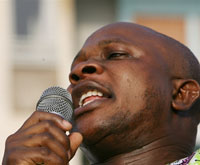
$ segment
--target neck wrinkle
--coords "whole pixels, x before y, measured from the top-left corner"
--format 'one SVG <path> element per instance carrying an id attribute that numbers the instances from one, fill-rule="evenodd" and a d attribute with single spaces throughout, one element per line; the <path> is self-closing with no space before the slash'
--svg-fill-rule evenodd
<path id="1" fill-rule="evenodd" d="M 185 148 L 184 143 L 180 143 L 182 141 L 177 138 L 175 139 L 173 135 L 169 135 L 169 136 L 162 137 L 151 143 L 150 143 L 143 147 L 130 152 L 121 154 L 113 157 L 103 163 L 95 164 L 94 165 L 144 165 L 164 165 L 168 163 L 171 163 L 175 161 L 186 157 L 191 155 L 193 151 L 189 151 L 190 149 Z"/>

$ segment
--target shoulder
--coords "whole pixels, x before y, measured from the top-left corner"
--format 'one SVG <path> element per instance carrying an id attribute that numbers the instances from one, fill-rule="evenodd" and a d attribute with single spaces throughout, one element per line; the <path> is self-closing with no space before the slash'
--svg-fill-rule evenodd
<path id="1" fill-rule="evenodd" d="M 191 156 L 184 158 L 180 160 L 178 160 L 167 165 L 200 165 L 200 149 L 198 149 L 198 150 L 194 152 Z"/>

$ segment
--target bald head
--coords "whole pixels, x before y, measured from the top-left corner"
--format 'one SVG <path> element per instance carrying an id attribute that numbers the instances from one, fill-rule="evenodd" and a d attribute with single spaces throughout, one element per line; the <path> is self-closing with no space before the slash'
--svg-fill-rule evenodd
<path id="1" fill-rule="evenodd" d="M 88 39 L 89 40 L 93 39 L 93 37 L 101 37 L 103 31 L 104 35 L 106 35 L 107 31 L 110 35 L 112 33 L 122 37 L 122 39 L 124 35 L 134 41 L 135 39 L 135 46 L 142 47 L 148 52 L 148 48 L 154 51 L 153 49 L 155 49 L 155 56 L 162 56 L 166 61 L 169 68 L 168 68 L 171 74 L 172 78 L 189 78 L 194 79 L 200 83 L 200 66 L 198 61 L 192 52 L 185 46 L 179 42 L 172 38 L 146 27 L 137 24 L 131 23 L 126 23 L 122 22 L 120 23 L 116 23 L 108 25 L 100 29 L 91 35 Z"/>
<path id="2" fill-rule="evenodd" d="M 199 95 L 200 89 L 199 85 L 200 79 L 199 63 L 195 57 L 189 49 L 177 41 L 173 39 L 146 27 L 131 23 L 115 23 L 106 26 L 98 30 L 88 38 L 73 62 L 70 75 L 71 86 L 70 86 L 75 109 L 75 127 L 83 134 L 84 138 L 83 147 L 88 154 L 90 160 L 95 163 L 100 160 L 104 161 L 115 155 L 136 150 L 166 136 L 167 141 L 163 143 L 164 145 L 169 142 L 180 146 L 181 149 L 184 145 L 183 151 L 192 152 L 195 142 L 197 126 L 200 120 L 199 106 Z"/>
<path id="3" fill-rule="evenodd" d="M 158 65 L 158 69 L 162 71 L 165 75 L 169 77 L 170 80 L 176 80 L 174 86 L 177 91 L 175 92 L 173 97 L 177 97 L 179 94 L 178 90 L 180 90 L 182 85 L 184 88 L 184 83 L 189 82 L 187 83 L 193 87 L 190 88 L 195 88 L 195 91 L 191 91 L 197 95 L 193 96 L 189 96 L 196 99 L 192 100 L 190 106 L 185 107 L 185 109 L 192 108 L 195 102 L 195 115 L 197 111 L 200 115 L 200 110 L 199 104 L 200 100 L 199 95 L 200 73 L 200 65 L 198 61 L 192 52 L 185 46 L 179 42 L 172 38 L 146 27 L 137 24 L 131 23 L 126 23 L 122 22 L 120 23 L 116 23 L 108 25 L 100 29 L 91 35 L 86 41 L 85 46 L 86 46 L 95 40 L 105 40 L 102 38 L 106 37 L 111 39 L 111 41 L 115 40 L 116 42 L 125 40 L 129 42 L 137 48 L 142 50 L 146 56 L 150 56 L 155 59 L 157 59 L 157 63 L 153 66 Z M 175 108 L 181 109 L 182 108 L 175 106 L 171 106 Z M 196 82 L 195 87 L 193 86 L 193 82 Z M 107 39 L 105 43 L 110 43 Z M 142 54 L 139 50 L 137 54 Z M 179 80 L 184 80 L 181 84 Z M 195 80 L 190 82 L 186 80 Z M 198 121 L 200 120 L 198 117 Z"/>

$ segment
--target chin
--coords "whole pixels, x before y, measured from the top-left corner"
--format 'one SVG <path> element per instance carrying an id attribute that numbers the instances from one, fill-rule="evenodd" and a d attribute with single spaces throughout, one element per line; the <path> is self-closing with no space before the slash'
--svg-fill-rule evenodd
<path id="1" fill-rule="evenodd" d="M 73 128 L 73 132 L 80 132 L 82 134 L 83 138 L 83 143 L 86 145 L 93 145 L 99 142 L 102 138 L 106 136 L 107 131 L 106 128 L 103 123 L 105 123 L 101 120 L 100 122 L 97 118 L 96 121 L 94 118 L 84 117 L 85 118 L 80 118 L 77 120 L 76 121 Z"/>

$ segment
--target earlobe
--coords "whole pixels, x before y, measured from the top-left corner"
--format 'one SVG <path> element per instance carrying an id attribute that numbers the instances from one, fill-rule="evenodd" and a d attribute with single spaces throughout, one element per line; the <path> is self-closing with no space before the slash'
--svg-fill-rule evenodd
<path id="1" fill-rule="evenodd" d="M 173 94 L 172 106 L 175 110 L 186 111 L 190 109 L 193 104 L 200 96 L 200 87 L 197 81 L 190 79 L 185 80 L 183 79 L 175 79 L 177 80 L 173 80 L 174 87 Z"/>

